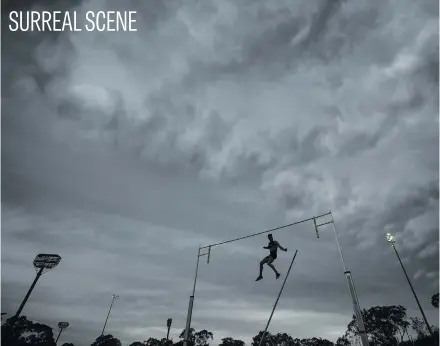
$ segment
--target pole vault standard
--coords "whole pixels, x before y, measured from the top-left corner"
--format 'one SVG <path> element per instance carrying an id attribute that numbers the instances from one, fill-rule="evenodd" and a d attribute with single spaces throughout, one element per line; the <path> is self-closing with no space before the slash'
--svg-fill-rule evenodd
<path id="1" fill-rule="evenodd" d="M 298 250 L 296 250 L 286 275 L 285 277 L 279 293 L 273 308 L 268 321 L 266 325 L 265 329 L 261 337 L 259 344 L 259 346 L 261 346 L 263 342 L 266 335 L 266 333 L 272 318 L 278 302 L 282 293 L 284 287 L 288 277 L 290 273 L 291 268 L 296 257 Z"/>
<path id="2" fill-rule="evenodd" d="M 346 268 L 333 218 L 332 211 L 318 216 L 302 220 L 289 224 L 264 231 L 233 239 L 205 246 L 199 247 L 198 251 L 194 281 L 192 293 L 190 297 L 187 318 L 184 341 L 183 339 L 184 346 L 188 346 L 188 341 L 191 324 L 191 322 L 197 277 L 200 257 L 207 256 L 207 264 L 210 260 L 211 248 L 217 246 L 229 243 L 259 235 L 272 232 L 289 227 L 310 221 L 314 222 L 317 238 L 319 238 L 318 228 L 332 223 L 338 249 L 341 259 L 344 272 L 352 299 L 354 311 L 358 325 L 359 332 L 362 342 L 362 346 L 369 346 L 369 344 L 363 321 L 359 304 L 351 274 Z M 317 224 L 317 220 L 326 216 L 331 216 L 331 221 Z M 201 251 L 207 248 L 207 252 L 203 253 Z"/>
<path id="3" fill-rule="evenodd" d="M 197 280 L 199 264 L 200 257 L 207 256 L 207 264 L 210 260 L 211 248 L 213 247 L 222 245 L 244 239 L 263 234 L 272 232 L 289 227 L 310 221 L 315 220 L 315 217 L 310 218 L 299 221 L 289 224 L 278 227 L 268 230 L 245 236 L 221 242 L 201 247 L 199 247 L 197 257 L 193 288 L 192 293 L 189 300 L 189 304 L 186 325 L 184 340 L 183 339 L 184 346 L 188 346 L 190 327 L 191 329 L 191 321 L 194 301 L 196 284 Z M 325 214 L 319 215 L 318 218 L 326 216 L 331 215 L 331 212 Z M 206 250 L 208 251 L 202 254 L 202 250 Z"/>

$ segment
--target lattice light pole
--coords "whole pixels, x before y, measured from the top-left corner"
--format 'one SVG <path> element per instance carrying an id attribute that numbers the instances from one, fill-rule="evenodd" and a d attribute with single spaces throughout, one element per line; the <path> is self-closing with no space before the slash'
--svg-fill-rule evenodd
<path id="1" fill-rule="evenodd" d="M 101 336 L 105 335 L 104 334 L 105 328 L 111 311 L 114 301 L 119 298 L 119 295 L 112 294 L 112 299 L 108 313 L 108 314 L 106 318 L 104 326 L 102 332 Z"/>
<path id="2" fill-rule="evenodd" d="M 55 342 L 57 344 L 59 338 L 63 330 L 66 330 L 64 329 L 68 328 L 69 324 L 68 322 L 59 322 L 58 324 L 59 332 Z"/>
<path id="3" fill-rule="evenodd" d="M 33 262 L 34 267 L 37 272 L 37 274 L 32 284 L 20 306 L 13 318 L 12 322 L 13 324 L 17 320 L 36 284 L 41 275 L 50 270 L 54 268 L 60 263 L 61 259 L 60 255 L 54 254 L 38 254 L 35 258 Z"/>

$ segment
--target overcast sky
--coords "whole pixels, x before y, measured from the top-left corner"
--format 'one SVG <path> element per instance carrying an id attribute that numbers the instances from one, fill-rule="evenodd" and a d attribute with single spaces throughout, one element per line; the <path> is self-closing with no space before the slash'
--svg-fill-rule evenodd
<path id="1" fill-rule="evenodd" d="M 144 1 L 93 0 L 80 3 L 74 10 L 137 10 L 137 32 L 25 33 L 9 33 L 3 19 L 2 60 L 2 312 L 15 313 L 35 275 L 32 262 L 37 253 L 58 253 L 63 259 L 58 267 L 41 278 L 23 312 L 30 319 L 44 322 L 55 328 L 59 321 L 71 322 L 60 341 L 88 346 L 101 332 L 113 293 L 119 294 L 105 331 L 127 343 L 166 336 L 166 318 L 173 318 L 171 337 L 176 341 L 185 324 L 189 296 L 191 292 L 198 246 L 235 238 L 332 211 L 348 268 L 352 270 L 361 307 L 402 304 L 411 316 L 421 316 L 392 249 L 383 237 L 387 228 L 397 234 L 397 245 L 430 322 L 438 326 L 438 313 L 430 304 L 431 295 L 438 292 L 438 202 L 438 2 L 434 0 L 344 1 L 300 0 Z M 317 239 L 311 222 L 273 233 L 276 239 L 290 251 L 280 253 L 275 264 L 284 275 L 296 248 L 299 252 L 270 327 L 271 333 L 286 332 L 295 338 L 322 337 L 334 341 L 345 332 L 353 311 L 331 227 L 321 228 L 321 239 Z M 276 281 L 270 269 L 264 269 L 264 280 L 255 283 L 260 259 L 266 255 L 267 236 L 263 235 L 212 249 L 211 264 L 201 261 L 192 325 L 197 330 L 212 330 L 217 345 L 222 337 L 230 336 L 247 341 L 264 328 L 282 281 Z M 66 9 L 61 3 L 51 9 Z"/>

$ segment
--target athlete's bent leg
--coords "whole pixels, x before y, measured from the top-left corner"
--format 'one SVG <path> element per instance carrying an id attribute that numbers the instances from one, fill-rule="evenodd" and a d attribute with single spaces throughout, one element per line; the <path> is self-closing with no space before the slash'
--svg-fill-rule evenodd
<path id="1" fill-rule="evenodd" d="M 272 264 L 274 260 L 273 258 L 270 258 L 268 262 L 267 263 L 270 268 L 271 266 L 271 269 L 275 272 L 276 276 L 277 280 L 278 279 L 280 275 L 278 271 L 277 273 L 277 271 L 273 264 Z"/>
<path id="2" fill-rule="evenodd" d="M 269 257 L 270 256 L 266 257 L 260 262 L 260 271 L 259 275 L 256 280 L 257 281 L 262 279 L 263 265 L 269 261 Z"/>

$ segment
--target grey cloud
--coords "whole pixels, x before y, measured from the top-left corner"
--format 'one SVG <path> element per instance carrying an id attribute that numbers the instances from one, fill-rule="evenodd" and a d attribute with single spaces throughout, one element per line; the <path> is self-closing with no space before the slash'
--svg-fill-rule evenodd
<path id="1" fill-rule="evenodd" d="M 74 342 L 87 344 L 99 334 L 112 292 L 122 295 L 108 330 L 126 342 L 164 334 L 163 322 L 170 316 L 174 319 L 173 339 L 183 330 L 198 246 L 244 235 L 333 210 L 347 266 L 352 270 L 361 305 L 403 304 L 412 316 L 418 314 L 395 255 L 384 239 L 385 227 L 393 225 L 403 260 L 432 323 L 438 324 L 437 312 L 429 306 L 429 297 L 438 290 L 438 66 L 438 20 L 433 2 L 396 1 L 377 3 L 342 1 L 324 4 L 316 1 L 266 3 L 253 1 L 231 2 L 130 2 L 123 9 L 139 10 L 139 33 L 38 35 L 34 36 L 5 32 L 2 79 L 2 289 L 2 303 L 8 311 L 15 311 L 33 275 L 31 264 L 34 254 L 44 251 L 58 252 L 64 257 L 60 267 L 45 276 L 26 307 L 28 316 L 55 326 L 60 318 L 73 322 L 64 337 Z M 275 235 L 290 250 L 276 261 L 284 274 L 294 249 L 300 250 L 283 298 L 283 306 L 270 329 L 283 331 L 287 320 L 303 337 L 319 336 L 337 339 L 352 316 L 351 304 L 331 228 L 322 229 L 317 240 L 311 222 Z M 261 286 L 254 282 L 266 240 L 264 236 L 213 249 L 212 263 L 201 266 L 193 323 L 196 328 L 206 328 L 224 335 L 250 339 L 264 324 L 279 285 L 267 268 Z M 122 8 L 120 4 L 94 1 L 74 5 L 76 10 Z M 231 298 L 244 302 L 240 309 L 230 306 Z M 239 316 L 243 321 L 231 323 L 228 314 Z"/>

